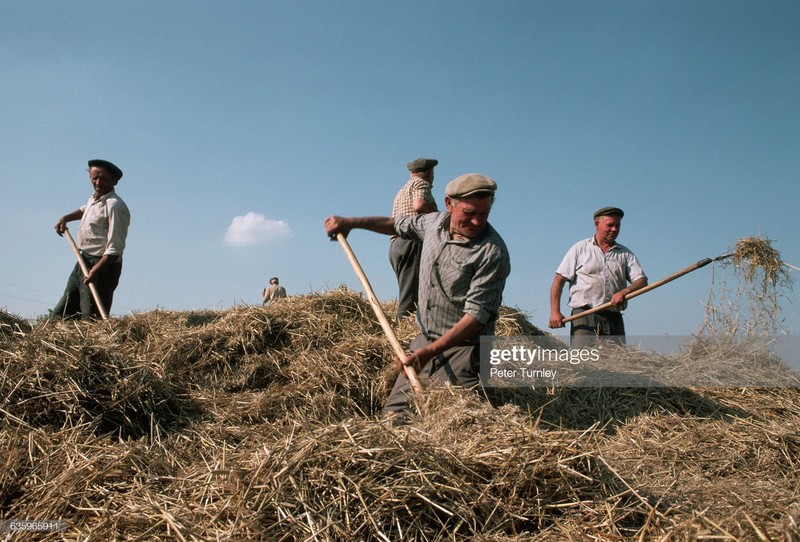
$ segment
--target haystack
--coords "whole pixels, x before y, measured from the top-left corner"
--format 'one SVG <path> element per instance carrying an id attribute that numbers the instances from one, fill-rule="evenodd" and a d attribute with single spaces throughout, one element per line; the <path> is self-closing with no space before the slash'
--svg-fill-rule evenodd
<path id="1" fill-rule="evenodd" d="M 396 373 L 393 356 L 367 301 L 345 288 L 295 297 L 267 306 L 191 312 L 154 311 L 106 321 L 41 323 L 3 343 L 0 418 L 0 519 L 63 519 L 68 526 L 50 539 L 181 540 L 688 540 L 796 540 L 800 456 L 800 393 L 797 388 L 558 388 L 501 390 L 484 396 L 453 388 L 428 390 L 420 400 L 420 414 L 406 428 L 387 427 L 376 418 Z M 520 313 L 504 306 L 499 333 L 513 335 L 542 333 Z M 406 345 L 416 332 L 410 318 L 398 325 L 398 337 Z M 713 345 L 707 343 L 702 364 L 714 358 Z M 650 354 L 640 352 L 639 363 L 651 363 Z M 21 534 L 16 540 L 40 537 Z"/>

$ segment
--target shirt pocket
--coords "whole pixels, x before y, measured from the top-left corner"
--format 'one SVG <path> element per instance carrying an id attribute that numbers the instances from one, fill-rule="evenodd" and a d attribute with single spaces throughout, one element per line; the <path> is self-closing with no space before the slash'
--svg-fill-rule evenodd
<path id="1" fill-rule="evenodd" d="M 618 281 L 620 280 L 624 281 L 627 277 L 627 268 L 624 261 L 616 258 L 610 258 L 612 259 L 607 259 L 605 263 L 607 272 L 613 279 Z"/>
<path id="2" fill-rule="evenodd" d="M 475 273 L 475 262 L 470 260 L 470 255 L 458 247 L 451 245 L 445 252 L 445 262 L 441 259 L 437 263 L 440 267 L 438 268 L 440 280 L 440 286 L 454 304 L 462 305 L 470 286 L 473 277 Z"/>

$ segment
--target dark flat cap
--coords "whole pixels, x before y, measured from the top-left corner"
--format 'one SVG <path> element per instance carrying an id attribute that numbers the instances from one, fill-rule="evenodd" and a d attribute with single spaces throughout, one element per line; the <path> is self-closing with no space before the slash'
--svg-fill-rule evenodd
<path id="1" fill-rule="evenodd" d="M 458 177 L 449 182 L 445 189 L 445 195 L 451 197 L 466 197 L 480 194 L 489 195 L 494 194 L 497 188 L 495 181 L 483 175 L 475 173 L 470 173 Z"/>
<path id="2" fill-rule="evenodd" d="M 275 282 L 279 282 L 279 281 L 278 277 L 271 277 L 269 280 L 270 283 Z"/>
<path id="3" fill-rule="evenodd" d="M 602 216 L 619 216 L 621 219 L 624 215 L 624 212 L 620 208 L 614 207 L 604 207 L 594 212 L 593 218 L 596 219 Z"/>
<path id="4" fill-rule="evenodd" d="M 117 180 L 121 179 L 123 175 L 122 170 L 114 164 L 108 161 L 99 159 L 88 160 L 88 167 L 98 167 L 102 168 L 106 170 Z"/>
<path id="5" fill-rule="evenodd" d="M 407 163 L 407 167 L 410 172 L 420 172 L 429 170 L 438 165 L 438 160 L 430 158 L 419 158 Z"/>

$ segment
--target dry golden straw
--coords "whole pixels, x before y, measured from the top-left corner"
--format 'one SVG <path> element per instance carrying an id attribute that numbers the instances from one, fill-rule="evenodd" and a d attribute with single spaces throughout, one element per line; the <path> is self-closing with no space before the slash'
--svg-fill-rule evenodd
<path id="1" fill-rule="evenodd" d="M 790 272 L 790 266 L 782 261 L 779 251 L 773 247 L 773 241 L 759 237 L 749 237 L 738 240 L 728 260 L 723 261 L 722 268 L 732 271 L 729 278 L 735 283 L 732 287 L 724 277 L 711 291 L 708 302 L 704 330 L 725 335 L 743 334 L 748 335 L 767 335 L 780 332 L 780 300 L 793 289 L 793 279 Z"/>
<path id="2" fill-rule="evenodd" d="M 13 540 L 207 540 L 412 541 L 709 540 L 798 540 L 800 388 L 623 388 L 615 387 L 488 390 L 487 397 L 453 388 L 426 390 L 425 411 L 401 430 L 385 426 L 376 418 L 397 372 L 391 352 L 365 298 L 341 287 L 324 293 L 293 297 L 272 305 L 213 311 L 139 313 L 107 321 L 21 324 L 9 316 L 11 332 L 0 336 L 0 519 L 65 520 L 67 529 L 50 535 L 19 533 Z M 750 363 L 740 350 L 707 340 L 672 360 L 622 348 L 610 364 L 633 367 L 667 363 L 665 372 L 702 368 L 711 374 Z M 522 313 L 503 307 L 497 332 L 502 335 L 542 334 Z M 411 317 L 397 326 L 399 340 L 407 345 L 417 331 Z"/>

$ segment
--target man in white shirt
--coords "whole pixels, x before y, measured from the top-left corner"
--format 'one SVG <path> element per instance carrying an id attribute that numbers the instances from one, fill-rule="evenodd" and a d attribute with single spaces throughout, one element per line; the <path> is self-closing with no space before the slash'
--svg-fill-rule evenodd
<path id="1" fill-rule="evenodd" d="M 551 287 L 550 300 L 551 311 L 549 328 L 564 328 L 564 317 L 560 308 L 560 300 L 565 283 L 569 283 L 569 304 L 574 315 L 608 302 L 614 304 L 610 308 L 572 321 L 570 333 L 572 347 L 584 347 L 593 344 L 599 336 L 606 336 L 620 343 L 625 344 L 625 329 L 621 312 L 627 305 L 625 296 L 647 285 L 647 279 L 635 255 L 626 247 L 616 242 L 624 212 L 616 207 L 604 207 L 594 213 L 595 235 L 591 238 L 580 241 L 571 247 L 558 267 Z"/>
<path id="2" fill-rule="evenodd" d="M 64 235 L 69 221 L 80 220 L 76 243 L 88 270 L 88 276 L 84 276 L 80 264 L 76 264 L 68 280 L 64 293 L 51 314 L 54 318 L 75 318 L 79 316 L 85 320 L 99 316 L 100 312 L 91 295 L 88 284 L 94 284 L 106 313 L 110 312 L 113 296 L 121 275 L 122 261 L 130 219 L 130 213 L 125 203 L 113 190 L 123 174 L 120 168 L 108 161 L 96 159 L 88 162 L 89 178 L 94 190 L 87 203 L 78 209 L 59 218 L 54 228 L 59 235 Z"/>

